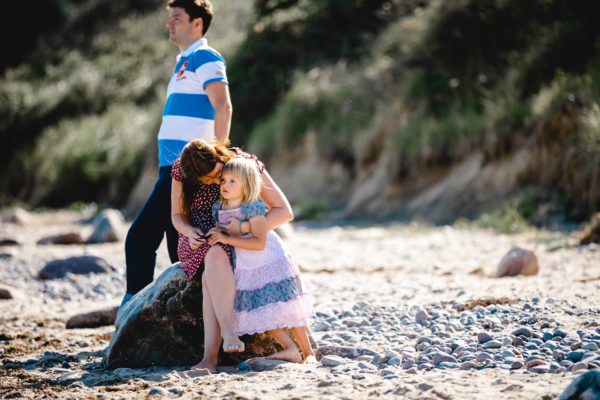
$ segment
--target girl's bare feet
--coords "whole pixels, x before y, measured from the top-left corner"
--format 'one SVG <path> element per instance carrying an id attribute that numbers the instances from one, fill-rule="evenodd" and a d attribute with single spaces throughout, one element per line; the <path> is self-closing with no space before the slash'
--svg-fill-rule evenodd
<path id="1" fill-rule="evenodd" d="M 282 360 L 297 363 L 303 363 L 302 355 L 297 347 L 290 347 L 279 352 L 273 354 L 264 358 L 271 359 Z"/>
<path id="2" fill-rule="evenodd" d="M 228 353 L 237 352 L 244 352 L 245 348 L 244 342 L 241 341 L 236 335 L 232 334 L 223 334 L 223 348 L 224 352 Z"/>

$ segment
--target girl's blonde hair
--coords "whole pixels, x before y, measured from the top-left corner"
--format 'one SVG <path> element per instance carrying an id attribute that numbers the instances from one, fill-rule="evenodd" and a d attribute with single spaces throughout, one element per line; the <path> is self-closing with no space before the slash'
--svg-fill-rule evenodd
<path id="1" fill-rule="evenodd" d="M 262 185 L 262 178 L 254 160 L 249 159 L 238 157 L 240 158 L 232 158 L 223 166 L 222 173 L 228 172 L 238 177 L 241 181 L 243 194 L 242 203 L 248 203 L 258 199 Z"/>

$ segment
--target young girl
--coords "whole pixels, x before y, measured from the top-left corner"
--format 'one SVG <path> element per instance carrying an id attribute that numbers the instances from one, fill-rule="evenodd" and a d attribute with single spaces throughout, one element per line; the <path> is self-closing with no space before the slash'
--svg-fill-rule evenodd
<path id="1" fill-rule="evenodd" d="M 227 224 L 232 218 L 249 221 L 252 233 L 239 237 L 225 235 L 219 228 L 214 228 L 209 231 L 209 245 L 220 243 L 234 246 L 236 292 L 234 306 L 234 325 L 239 335 L 267 332 L 284 347 L 282 351 L 267 357 L 295 362 L 299 362 L 314 354 L 310 344 L 307 329 L 308 319 L 313 313 L 308 294 L 304 290 L 298 267 L 291 258 L 278 235 L 273 231 L 267 231 L 265 215 L 267 211 L 265 204 L 258 197 L 262 184 L 260 175 L 255 163 L 251 159 L 235 158 L 226 163 L 223 167 L 220 187 L 221 199 L 214 204 L 213 209 L 215 220 L 222 224 Z M 298 348 L 283 328 L 289 328 L 303 355 L 298 352 Z"/>

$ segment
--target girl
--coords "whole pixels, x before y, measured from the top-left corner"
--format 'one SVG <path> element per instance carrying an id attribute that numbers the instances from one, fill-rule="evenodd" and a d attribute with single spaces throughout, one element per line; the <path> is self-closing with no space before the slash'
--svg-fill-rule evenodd
<path id="1" fill-rule="evenodd" d="M 308 319 L 312 314 L 312 308 L 308 294 L 304 290 L 298 268 L 291 258 L 278 235 L 273 230 L 268 230 L 265 216 L 267 209 L 263 201 L 258 198 L 262 185 L 261 177 L 255 163 L 251 159 L 235 158 L 223 165 L 220 187 L 221 199 L 213 205 L 213 215 L 218 224 L 227 224 L 233 218 L 241 221 L 249 220 L 251 234 L 235 237 L 223 233 L 220 229 L 215 227 L 209 231 L 209 245 L 220 243 L 235 246 L 234 263 L 234 273 L 236 284 L 236 291 L 234 305 L 234 326 L 239 335 L 267 332 L 284 347 L 282 351 L 267 357 L 295 362 L 301 362 L 309 356 L 315 356 L 309 341 L 307 329 Z M 296 345 L 282 328 L 289 329 L 300 347 L 301 355 Z"/>

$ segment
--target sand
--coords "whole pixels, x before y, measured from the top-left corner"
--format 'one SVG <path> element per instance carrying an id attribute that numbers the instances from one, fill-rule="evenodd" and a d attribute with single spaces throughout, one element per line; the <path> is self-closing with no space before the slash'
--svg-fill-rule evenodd
<path id="1" fill-rule="evenodd" d="M 495 338 L 507 337 L 515 329 L 524 325 L 523 318 L 537 317 L 529 326 L 539 332 L 559 328 L 576 337 L 578 330 L 595 330 L 600 319 L 600 246 L 573 247 L 574 238 L 567 233 L 535 230 L 511 236 L 475 228 L 434 227 L 418 224 L 297 223 L 285 241 L 301 268 L 319 313 L 312 326 L 317 344 L 370 349 L 388 360 L 381 365 L 369 355 L 346 361 L 335 367 L 320 363 L 263 365 L 265 371 L 241 370 L 235 367 L 221 368 L 217 375 L 181 378 L 184 367 L 104 370 L 99 366 L 113 327 L 65 330 L 65 321 L 74 314 L 117 305 L 124 291 L 124 242 L 88 245 L 36 245 L 38 239 L 52 234 L 76 231 L 89 236 L 91 210 L 32 212 L 24 225 L 9 223 L 0 224 L 0 239 L 13 238 L 21 244 L 0 247 L 0 285 L 12 292 L 14 299 L 0 301 L 0 398 L 136 398 L 147 396 L 187 398 L 349 398 L 398 397 L 410 399 L 552 399 L 559 395 L 578 373 L 563 371 L 556 373 L 534 373 L 524 367 L 516 370 L 494 367 L 464 370 L 449 368 L 402 368 L 420 336 L 433 335 L 414 320 L 418 310 L 459 319 L 458 305 L 472 306 L 474 301 L 485 299 L 495 307 L 511 306 L 511 311 L 498 320 L 487 308 L 479 309 L 485 320 L 499 324 L 488 332 Z M 39 281 L 35 275 L 50 260 L 85 254 L 101 256 L 117 269 L 114 273 L 83 276 L 70 275 L 60 280 Z M 539 256 L 540 273 L 532 277 L 492 278 L 499 260 L 514 244 L 532 250 Z M 475 330 L 448 332 L 443 340 L 475 340 L 479 324 Z M 155 277 L 170 265 L 164 245 L 159 250 Z M 399 366 L 389 361 L 395 354 L 399 356 Z"/>

